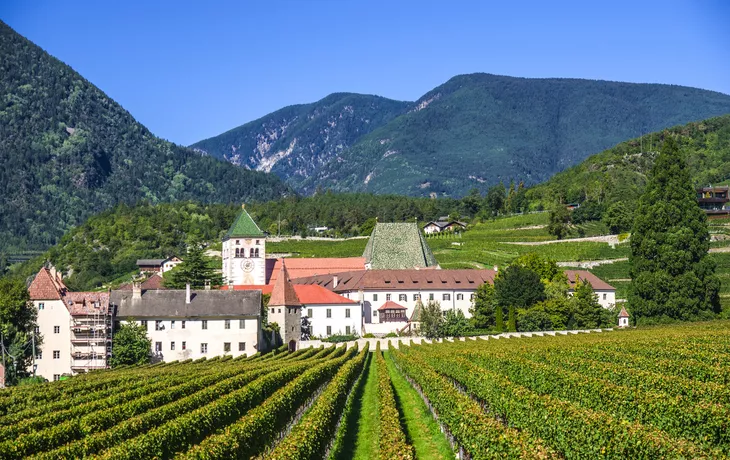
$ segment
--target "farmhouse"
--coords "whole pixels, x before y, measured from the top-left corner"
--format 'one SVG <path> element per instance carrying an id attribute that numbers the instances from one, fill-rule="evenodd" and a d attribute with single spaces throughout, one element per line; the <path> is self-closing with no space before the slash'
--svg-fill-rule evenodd
<path id="1" fill-rule="evenodd" d="M 230 292 L 215 290 L 163 290 L 142 290 L 140 283 L 134 283 L 132 291 L 117 290 L 111 293 L 110 303 L 116 310 L 116 320 L 122 323 L 134 321 L 147 328 L 147 333 L 152 342 L 153 358 L 158 361 L 169 361 L 210 357 L 228 354 L 234 356 L 255 354 L 259 346 L 261 330 L 261 291 Z"/>
<path id="2" fill-rule="evenodd" d="M 82 373 L 90 370 L 107 368 L 107 360 L 111 353 L 112 327 L 112 309 L 110 309 L 108 292 L 70 292 L 64 284 L 60 274 L 53 268 L 42 268 L 29 286 L 29 294 L 37 313 L 37 332 L 43 337 L 43 343 L 36 347 L 34 363 L 37 367 L 35 373 L 49 380 L 59 380 L 62 375 Z"/>
<path id="3" fill-rule="evenodd" d="M 588 271 L 582 270 L 565 270 L 565 274 L 569 281 L 569 296 L 574 293 L 576 282 L 578 279 L 582 282 L 586 282 L 590 283 L 597 297 L 599 304 L 604 308 L 611 308 L 616 304 L 615 292 L 616 292 L 615 288 Z"/>
<path id="4" fill-rule="evenodd" d="M 138 266 L 140 273 L 164 273 L 171 270 L 176 266 L 183 262 L 178 256 L 172 256 L 164 259 L 141 259 L 137 260 L 136 265 Z"/>
<path id="5" fill-rule="evenodd" d="M 428 222 L 423 228 L 425 234 L 431 234 L 438 233 L 446 231 L 460 231 L 466 229 L 466 223 L 454 220 L 439 220 Z"/>

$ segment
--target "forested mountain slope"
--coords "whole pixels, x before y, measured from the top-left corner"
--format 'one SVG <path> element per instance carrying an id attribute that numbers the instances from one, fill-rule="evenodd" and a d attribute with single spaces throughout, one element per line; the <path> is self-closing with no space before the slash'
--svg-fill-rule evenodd
<path id="1" fill-rule="evenodd" d="M 322 168 L 300 187 L 307 192 L 320 185 L 339 190 L 402 193 L 414 195 L 440 194 L 463 195 L 472 187 L 485 189 L 501 180 L 523 180 L 528 185 L 540 182 L 595 153 L 634 137 L 668 127 L 730 113 L 730 96 L 715 92 L 679 86 L 568 79 L 530 79 L 481 74 L 456 76 L 419 99 L 412 110 L 366 136 Z"/>
<path id="2" fill-rule="evenodd" d="M 675 137 L 681 151 L 686 157 L 694 183 L 698 186 L 710 184 L 727 183 L 730 179 L 730 115 L 673 127 L 667 130 L 650 134 L 624 142 L 612 148 L 588 158 L 581 163 L 558 174 L 546 182 L 527 190 L 527 196 L 532 201 L 541 201 L 545 204 L 555 201 L 571 202 L 581 202 L 588 200 L 598 202 L 635 201 L 643 191 L 647 176 L 659 151 L 664 137 L 669 134 Z"/>
<path id="3" fill-rule="evenodd" d="M 68 66 L 51 56 L 0 21 L 0 195 L 0 250 L 41 249 L 53 244 L 64 232 L 93 214 L 122 202 L 133 203 L 141 199 L 157 202 L 195 199 L 204 202 L 237 202 L 254 199 L 271 199 L 290 192 L 290 188 L 273 175 L 245 170 L 155 137 L 118 104 Z"/>
<path id="4" fill-rule="evenodd" d="M 250 169 L 273 172 L 297 186 L 326 163 L 332 160 L 366 134 L 390 121 L 407 110 L 409 103 L 392 100 L 377 96 L 346 93 L 334 93 L 315 103 L 289 106 L 212 138 L 201 141 L 191 146 L 216 157 Z"/>

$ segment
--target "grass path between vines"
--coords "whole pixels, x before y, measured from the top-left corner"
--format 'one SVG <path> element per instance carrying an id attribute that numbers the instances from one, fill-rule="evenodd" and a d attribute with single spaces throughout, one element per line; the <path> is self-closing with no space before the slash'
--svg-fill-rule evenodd
<path id="1" fill-rule="evenodd" d="M 366 367 L 367 375 L 363 376 L 364 384 L 357 388 L 354 398 L 351 416 L 346 421 L 346 435 L 343 443 L 344 447 L 337 457 L 338 460 L 352 459 L 357 460 L 369 460 L 377 457 L 379 437 L 379 424 L 377 386 L 377 367 L 375 363 L 374 355 L 370 353 Z"/>
<path id="2" fill-rule="evenodd" d="M 417 460 L 449 460 L 454 458 L 454 453 L 449 443 L 421 397 L 405 378 L 397 369 L 390 356 L 390 352 L 384 352 L 386 363 L 395 392 L 397 406 L 403 418 L 401 423 L 405 426 L 407 439 L 415 448 Z"/>

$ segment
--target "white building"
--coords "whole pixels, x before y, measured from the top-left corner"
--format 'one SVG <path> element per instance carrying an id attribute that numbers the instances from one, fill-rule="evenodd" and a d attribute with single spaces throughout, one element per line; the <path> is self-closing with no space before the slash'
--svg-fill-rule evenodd
<path id="1" fill-rule="evenodd" d="M 54 268 L 42 268 L 29 286 L 29 294 L 37 313 L 37 327 L 36 332 L 42 339 L 42 344 L 37 346 L 35 356 L 36 374 L 49 380 L 59 380 L 61 376 L 81 373 L 95 369 L 103 369 L 107 367 L 107 359 L 111 352 L 112 328 L 112 313 L 109 307 L 109 292 L 69 292 L 60 275 Z"/>
<path id="2" fill-rule="evenodd" d="M 222 271 L 224 279 L 228 284 L 239 285 L 266 285 L 266 279 L 265 236 L 242 205 L 242 210 L 223 239 L 222 244 Z"/>
<path id="3" fill-rule="evenodd" d="M 615 287 L 612 286 L 588 271 L 582 270 L 565 270 L 564 272 L 568 279 L 570 287 L 569 291 L 569 295 L 572 295 L 575 289 L 576 279 L 580 279 L 581 282 L 589 282 L 591 285 L 596 295 L 599 304 L 604 308 L 611 308 L 616 304 Z"/>
<path id="4" fill-rule="evenodd" d="M 157 273 L 161 274 L 171 270 L 182 262 L 181 258 L 174 256 L 163 259 L 138 259 L 136 263 L 141 273 Z"/>
<path id="5" fill-rule="evenodd" d="M 260 316 L 261 302 L 261 291 L 179 290 L 142 290 L 137 282 L 131 291 L 112 291 L 111 305 L 116 308 L 116 319 L 121 322 L 134 321 L 146 327 L 154 358 L 165 362 L 223 355 L 239 356 L 255 354 L 259 348 L 261 328 Z"/>

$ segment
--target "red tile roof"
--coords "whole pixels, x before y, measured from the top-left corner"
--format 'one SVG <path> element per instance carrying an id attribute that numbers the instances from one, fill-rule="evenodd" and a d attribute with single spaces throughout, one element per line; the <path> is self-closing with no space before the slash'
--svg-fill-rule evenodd
<path id="1" fill-rule="evenodd" d="M 286 266 L 282 260 L 281 269 L 276 281 L 273 286 L 269 303 L 270 306 L 301 306 L 301 303 L 291 283 Z"/>
<path id="2" fill-rule="evenodd" d="M 483 283 L 488 282 L 493 283 L 496 272 L 490 269 L 429 270 L 411 269 L 407 270 L 362 270 L 301 278 L 292 280 L 297 284 L 313 284 L 322 286 L 335 292 L 344 292 L 362 289 L 373 290 L 474 290 Z M 333 285 L 335 276 L 337 280 L 337 286 Z"/>
<path id="3" fill-rule="evenodd" d="M 357 302 L 349 299 L 333 292 L 321 286 L 315 285 L 293 285 L 295 291 L 302 305 L 324 305 L 357 304 Z M 255 290 L 260 289 L 263 294 L 271 294 L 273 287 L 272 285 L 233 285 L 234 290 Z M 220 289 L 227 290 L 227 285 Z"/>
<path id="4" fill-rule="evenodd" d="M 158 273 L 154 273 L 141 283 L 141 290 L 157 290 L 168 289 L 163 285 L 164 280 L 162 276 Z M 132 283 L 126 283 L 119 286 L 118 290 L 132 291 Z"/>
<path id="5" fill-rule="evenodd" d="M 365 258 L 361 257 L 351 257 L 349 258 L 291 258 L 267 259 L 266 272 L 267 284 L 275 284 L 277 278 L 281 268 L 282 262 L 286 259 L 286 266 L 291 279 L 356 270 L 363 270 L 365 267 Z"/>
<path id="6" fill-rule="evenodd" d="M 570 286 L 570 290 L 575 289 L 576 276 L 580 278 L 580 280 L 584 282 L 587 281 L 592 285 L 593 290 L 611 290 L 615 291 L 615 288 L 599 278 L 591 272 L 583 270 L 565 270 L 564 272 L 568 279 Z"/>
<path id="7" fill-rule="evenodd" d="M 393 301 L 386 301 L 382 306 L 377 309 L 378 311 L 385 310 L 407 310 L 407 308 L 400 305 Z"/>
<path id="8" fill-rule="evenodd" d="M 622 308 L 618 316 L 620 318 L 624 317 L 627 318 L 630 316 L 626 309 L 622 305 Z"/>
<path id="9" fill-rule="evenodd" d="M 29 293 L 31 300 L 60 300 L 63 294 L 66 290 L 66 287 L 62 281 L 60 275 L 56 273 L 55 280 L 52 271 L 44 267 L 38 273 L 33 280 L 29 287 Z"/>

